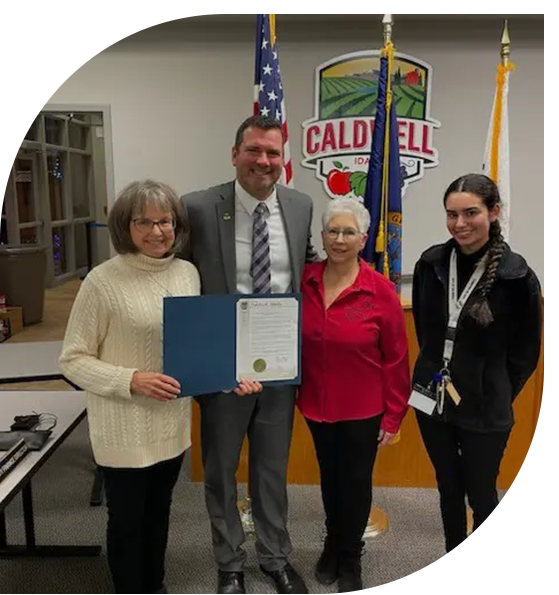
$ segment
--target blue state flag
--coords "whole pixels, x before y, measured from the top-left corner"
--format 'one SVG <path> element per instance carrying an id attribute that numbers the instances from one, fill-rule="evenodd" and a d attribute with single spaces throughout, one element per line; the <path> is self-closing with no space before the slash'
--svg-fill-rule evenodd
<path id="1" fill-rule="evenodd" d="M 373 265 L 375 269 L 391 279 L 400 293 L 401 281 L 402 241 L 402 179 L 400 167 L 398 128 L 395 103 L 391 99 L 392 92 L 391 70 L 392 51 L 388 50 L 380 59 L 380 66 L 376 112 L 364 203 L 371 215 L 371 225 L 367 242 L 362 255 L 365 260 Z"/>

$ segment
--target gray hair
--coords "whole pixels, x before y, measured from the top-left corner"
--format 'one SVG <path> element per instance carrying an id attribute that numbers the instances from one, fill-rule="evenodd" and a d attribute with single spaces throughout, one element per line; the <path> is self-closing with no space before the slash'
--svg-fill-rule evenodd
<path id="1" fill-rule="evenodd" d="M 359 232 L 365 235 L 368 231 L 370 226 L 371 220 L 370 214 L 366 208 L 362 203 L 355 199 L 347 197 L 342 197 L 330 200 L 326 210 L 322 216 L 322 224 L 323 230 L 327 227 L 328 223 L 333 216 L 340 213 L 352 214 L 355 218 Z"/>
<path id="2" fill-rule="evenodd" d="M 169 185 L 150 179 L 140 181 L 134 181 L 121 190 L 109 214 L 108 221 L 108 228 L 113 246 L 119 254 L 135 253 L 139 251 L 131 239 L 130 224 L 133 218 L 144 215 L 149 205 L 163 212 L 171 212 L 175 223 L 175 240 L 170 252 L 175 253 L 185 251 L 189 242 L 190 228 L 187 215 L 175 191 Z"/>

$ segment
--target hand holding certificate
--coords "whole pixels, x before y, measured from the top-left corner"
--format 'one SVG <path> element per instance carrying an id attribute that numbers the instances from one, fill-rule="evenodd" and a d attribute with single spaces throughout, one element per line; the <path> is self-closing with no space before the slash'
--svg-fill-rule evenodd
<path id="1" fill-rule="evenodd" d="M 200 395 L 234 389 L 242 378 L 247 378 L 267 384 L 300 384 L 300 296 L 296 294 L 268 295 L 270 296 L 215 295 L 192 297 L 164 298 L 164 373 L 175 378 L 180 382 L 184 395 Z"/>

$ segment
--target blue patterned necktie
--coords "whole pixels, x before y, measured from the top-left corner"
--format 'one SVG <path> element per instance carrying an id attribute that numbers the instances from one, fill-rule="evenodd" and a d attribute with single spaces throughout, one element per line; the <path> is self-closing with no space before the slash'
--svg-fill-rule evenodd
<path id="1" fill-rule="evenodd" d="M 271 293 L 271 270 L 268 227 L 265 216 L 268 212 L 268 208 L 264 203 L 260 203 L 256 208 L 253 215 L 252 250 L 252 258 L 250 272 L 253 282 L 253 294 Z"/>

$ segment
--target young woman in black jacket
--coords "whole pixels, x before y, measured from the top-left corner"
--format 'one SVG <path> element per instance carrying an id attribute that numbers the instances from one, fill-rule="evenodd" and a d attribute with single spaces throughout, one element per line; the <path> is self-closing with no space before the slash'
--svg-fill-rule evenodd
<path id="1" fill-rule="evenodd" d="M 542 297 L 538 279 L 523 257 L 513 252 L 503 239 L 499 222 L 500 202 L 498 188 L 490 178 L 479 174 L 468 174 L 453 181 L 444 196 L 448 230 L 453 238 L 446 243 L 434 246 L 424 252 L 416 265 L 413 280 L 413 311 L 420 351 L 414 370 L 414 392 L 409 403 L 415 406 L 418 423 L 426 449 L 436 472 L 447 552 L 459 545 L 467 536 L 466 497 L 473 511 L 475 529 L 488 517 L 498 504 L 496 485 L 499 468 L 514 420 L 512 403 L 537 366 L 542 326 Z"/>

